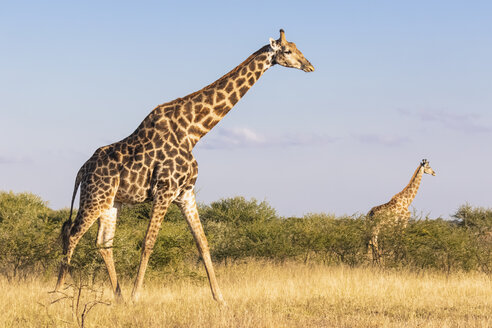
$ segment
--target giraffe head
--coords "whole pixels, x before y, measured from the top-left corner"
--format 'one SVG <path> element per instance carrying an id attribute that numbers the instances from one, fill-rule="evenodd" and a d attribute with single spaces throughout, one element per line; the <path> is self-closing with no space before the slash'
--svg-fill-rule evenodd
<path id="1" fill-rule="evenodd" d="M 280 31 L 280 37 L 277 41 L 270 37 L 270 45 L 274 53 L 272 61 L 273 64 L 278 64 L 282 66 L 295 68 L 300 69 L 306 72 L 311 72 L 315 70 L 313 66 L 296 47 L 295 43 L 286 41 L 285 34 L 283 28 Z"/>
<path id="2" fill-rule="evenodd" d="M 421 163 L 421 165 L 423 168 L 424 169 L 424 173 L 433 175 L 434 176 L 436 175 L 433 169 L 431 168 L 429 163 L 427 159 L 423 159 Z"/>

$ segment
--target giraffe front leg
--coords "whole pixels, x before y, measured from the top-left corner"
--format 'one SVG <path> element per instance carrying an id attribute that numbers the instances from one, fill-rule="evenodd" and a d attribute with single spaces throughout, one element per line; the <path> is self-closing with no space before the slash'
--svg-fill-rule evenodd
<path id="1" fill-rule="evenodd" d="M 113 292 L 115 297 L 118 301 L 122 301 L 121 289 L 118 282 L 113 256 L 113 241 L 115 233 L 117 216 L 117 207 L 112 208 L 103 212 L 99 220 L 99 227 L 96 245 L 106 265 L 112 286 Z"/>
<path id="2" fill-rule="evenodd" d="M 151 254 L 164 217 L 172 198 L 172 195 L 165 193 L 167 194 L 160 194 L 155 197 L 152 210 L 151 217 L 144 241 L 142 247 L 141 259 L 137 275 L 132 292 L 132 301 L 138 301 L 140 291 L 148 263 Z"/>
<path id="3" fill-rule="evenodd" d="M 195 199 L 194 191 L 191 189 L 183 192 L 178 198 L 176 202 L 185 217 L 197 245 L 200 255 L 203 260 L 208 277 L 213 297 L 217 301 L 222 305 L 226 305 L 226 303 L 219 288 L 213 267 L 208 244 L 202 225 L 200 221 Z"/>

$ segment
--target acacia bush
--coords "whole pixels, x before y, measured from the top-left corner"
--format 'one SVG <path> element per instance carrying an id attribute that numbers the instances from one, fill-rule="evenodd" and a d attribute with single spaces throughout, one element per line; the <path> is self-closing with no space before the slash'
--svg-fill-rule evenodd
<path id="1" fill-rule="evenodd" d="M 234 197 L 199 206 L 199 211 L 209 242 L 213 260 L 225 264 L 252 259 L 266 259 L 277 262 L 300 261 L 307 263 L 343 264 L 353 266 L 366 265 L 371 263 L 367 255 L 367 247 L 370 225 L 364 216 L 337 216 L 326 214 L 308 214 L 302 217 L 281 218 L 268 203 L 242 197 Z M 464 204 L 454 215 L 455 221 L 438 219 L 412 218 L 406 227 L 396 225 L 382 228 L 379 236 L 384 266 L 394 268 L 433 269 L 447 272 L 476 270 L 491 273 L 492 267 L 492 209 L 476 208 Z M 0 273 L 10 279 L 18 279 L 34 274 L 56 275 L 61 257 L 60 229 L 70 212 L 66 209 L 53 211 L 39 197 L 29 193 L 0 192 Z M 188 226 L 177 207 L 172 204 L 165 217 L 149 263 L 149 274 L 195 275 L 200 258 Z M 142 244 L 148 224 L 151 211 L 151 203 L 132 206 L 125 206 L 120 210 L 113 250 L 118 277 L 131 278 L 135 276 L 139 264 Z M 96 223 L 84 236 L 78 244 L 71 262 L 73 274 L 92 279 L 107 279 L 106 268 L 95 244 L 97 229 Z"/>
<path id="2" fill-rule="evenodd" d="M 467 204 L 465 204 L 458 209 L 454 216 L 458 221 L 456 223 L 470 235 L 470 247 L 475 250 L 474 255 L 475 258 L 482 271 L 491 274 L 492 272 L 492 209 L 488 209 L 480 207 L 474 208 Z"/>
<path id="3" fill-rule="evenodd" d="M 235 197 L 220 200 L 200 207 L 200 217 L 209 236 L 212 255 L 216 260 L 226 263 L 249 258 L 264 258 L 282 261 L 289 257 L 291 249 L 287 232 L 281 227 L 282 223 L 273 208 L 264 201 L 258 203 L 256 199 L 247 200 L 243 197 Z"/>
<path id="4" fill-rule="evenodd" d="M 435 269 L 447 272 L 459 270 L 467 271 L 474 270 L 480 270 L 483 262 L 478 255 L 481 246 L 478 238 L 461 226 L 458 222 L 440 219 L 416 218 L 409 220 L 407 227 L 398 224 L 381 228 L 379 236 L 379 241 L 382 252 L 382 259 L 385 267 L 408 267 L 418 269 Z"/>
<path id="5" fill-rule="evenodd" d="M 359 217 L 355 218 L 346 216 L 337 218 L 333 215 L 325 214 L 308 214 L 301 218 L 291 218 L 287 220 L 291 226 L 291 241 L 297 251 L 295 252 L 297 259 L 307 263 L 308 261 L 323 262 L 327 264 L 346 264 L 352 266 L 360 264 L 365 261 L 365 224 L 363 219 Z"/>
<path id="6" fill-rule="evenodd" d="M 15 194 L 11 192 L 0 192 L 0 274 L 11 280 L 15 278 L 22 278 L 35 271 L 43 271 L 47 269 L 56 255 L 53 251 L 58 236 L 55 231 L 60 228 L 57 221 L 51 219 L 50 215 L 53 213 L 39 197 L 29 193 L 25 193 Z"/>
<path id="7" fill-rule="evenodd" d="M 248 222 L 255 223 L 266 222 L 278 218 L 275 210 L 265 201 L 259 202 L 255 199 L 247 200 L 243 197 L 239 196 L 238 197 L 228 198 L 213 202 L 209 205 L 200 207 L 200 217 L 203 223 L 215 222 L 231 223 L 241 225 Z"/>

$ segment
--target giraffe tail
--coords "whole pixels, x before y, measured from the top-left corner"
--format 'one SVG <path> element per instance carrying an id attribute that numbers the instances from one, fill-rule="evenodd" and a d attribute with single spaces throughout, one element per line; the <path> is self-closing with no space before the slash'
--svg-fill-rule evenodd
<path id="1" fill-rule="evenodd" d="M 73 222 L 72 221 L 73 208 L 76 195 L 83 176 L 83 166 L 78 172 L 76 177 L 73 194 L 71 202 L 70 213 L 68 220 L 65 221 L 62 226 L 61 231 L 61 236 L 63 247 L 63 253 L 66 254 L 68 248 L 69 240 L 70 233 Z"/>

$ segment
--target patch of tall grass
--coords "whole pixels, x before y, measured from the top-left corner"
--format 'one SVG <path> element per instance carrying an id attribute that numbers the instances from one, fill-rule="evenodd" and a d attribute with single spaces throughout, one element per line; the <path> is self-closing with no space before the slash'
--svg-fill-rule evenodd
<path id="1" fill-rule="evenodd" d="M 84 327 L 425 327 L 492 327 L 492 282 L 489 275 L 481 273 L 455 273 L 447 274 L 437 271 L 422 271 L 418 273 L 404 270 L 394 270 L 366 267 L 328 266 L 316 264 L 306 265 L 294 262 L 279 264 L 267 261 L 251 261 L 246 263 L 217 267 L 219 281 L 228 305 L 225 309 L 213 301 L 206 279 L 191 277 L 167 281 L 163 279 L 147 279 L 143 289 L 141 299 L 135 304 L 128 302 L 132 282 L 123 282 L 123 293 L 126 303 L 117 303 L 113 300 L 108 283 L 90 287 L 103 293 L 98 299 L 90 289 L 81 289 L 79 311 L 75 314 L 72 296 L 78 296 L 73 287 L 64 291 L 69 297 L 56 302 L 63 295 L 47 293 L 54 287 L 54 281 L 30 280 L 11 284 L 5 279 L 0 279 L 0 287 L 3 296 L 0 300 L 0 327 L 79 327 L 82 309 L 87 304 L 96 303 L 85 317 Z M 205 277 L 205 273 L 199 269 L 201 277 Z"/>

